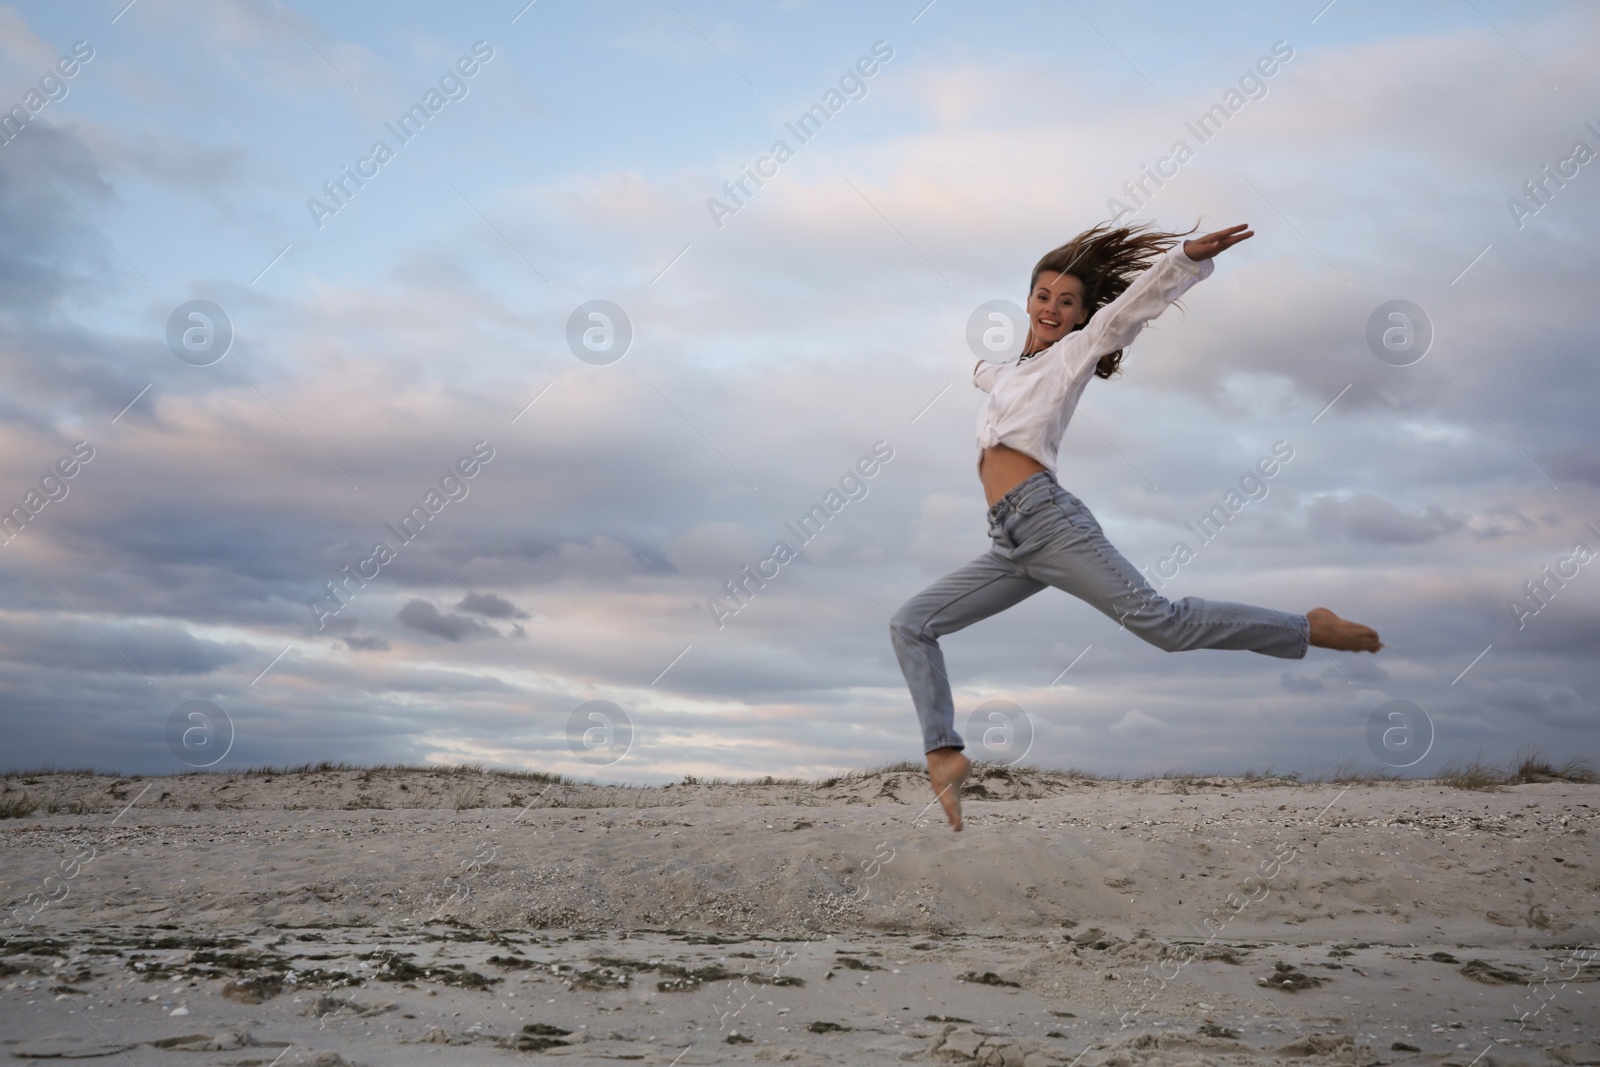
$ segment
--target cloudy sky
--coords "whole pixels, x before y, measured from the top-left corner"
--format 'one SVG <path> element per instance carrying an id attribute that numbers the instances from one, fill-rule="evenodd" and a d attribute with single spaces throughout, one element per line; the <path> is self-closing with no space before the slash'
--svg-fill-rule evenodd
<path id="1" fill-rule="evenodd" d="M 1116 211 L 1175 230 L 1249 222 L 1258 232 L 1135 342 L 1120 379 L 1092 382 L 1061 449 L 1060 477 L 1166 593 L 1337 611 L 1380 629 L 1380 656 L 1159 652 L 1067 595 L 1051 590 L 943 642 L 973 754 L 1106 773 L 1398 766 L 1415 775 L 1476 754 L 1500 763 L 1527 744 L 1559 759 L 1600 753 L 1600 461 L 1592 307 L 1600 258 L 1600 14 L 1591 5 L 1483 0 L 1118 3 L 723 3 L 690 0 L 314 3 L 304 0 L 40 2 L 0 8 L 0 508 L 0 715 L 8 767 L 83 766 L 143 773 L 284 763 L 473 761 L 639 783 L 696 775 L 820 774 L 920 755 L 920 737 L 885 621 L 906 598 L 988 546 L 975 454 L 968 316 L 986 300 L 1021 300 L 1038 256 Z M 1206 544 L 1189 528 L 1276 449 L 1291 454 Z M 782 540 L 798 555 L 740 603 L 724 594 Z M 806 544 L 787 529 L 844 481 L 827 524 Z"/>

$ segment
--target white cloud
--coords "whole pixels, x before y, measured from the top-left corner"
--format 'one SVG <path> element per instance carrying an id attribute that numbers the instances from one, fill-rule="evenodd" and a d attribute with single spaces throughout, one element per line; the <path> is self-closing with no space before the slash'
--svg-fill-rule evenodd
<path id="1" fill-rule="evenodd" d="M 1109 732 L 1118 736 L 1146 736 L 1164 731 L 1168 724 L 1137 709 L 1130 709 L 1117 721 L 1109 726 Z"/>

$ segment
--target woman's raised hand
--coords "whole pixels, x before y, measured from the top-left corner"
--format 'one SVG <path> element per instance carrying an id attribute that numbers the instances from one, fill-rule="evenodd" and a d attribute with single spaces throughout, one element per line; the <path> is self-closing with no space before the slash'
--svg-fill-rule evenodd
<path id="1" fill-rule="evenodd" d="M 1239 224 L 1183 243 L 1183 250 L 1190 259 L 1197 262 L 1212 258 L 1222 251 L 1254 235 L 1252 230 L 1248 230 L 1248 224 Z"/>

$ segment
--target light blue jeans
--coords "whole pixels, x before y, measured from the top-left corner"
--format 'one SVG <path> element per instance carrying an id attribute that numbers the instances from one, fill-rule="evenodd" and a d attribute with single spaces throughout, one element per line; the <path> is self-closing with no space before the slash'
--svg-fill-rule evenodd
<path id="1" fill-rule="evenodd" d="M 1021 482 L 988 510 L 991 551 L 938 581 L 905 603 L 890 621 L 891 638 L 921 725 L 926 752 L 940 747 L 965 747 L 955 730 L 952 693 L 938 639 L 1006 609 L 1052 585 L 1078 597 L 1146 641 L 1168 652 L 1203 648 L 1250 651 L 1283 658 L 1304 658 L 1310 643 L 1307 617 L 1239 603 L 1188 597 L 1173 602 L 1161 596 L 1108 541 L 1096 519 L 1076 496 L 1061 488 L 1051 473 L 1042 470 Z"/>

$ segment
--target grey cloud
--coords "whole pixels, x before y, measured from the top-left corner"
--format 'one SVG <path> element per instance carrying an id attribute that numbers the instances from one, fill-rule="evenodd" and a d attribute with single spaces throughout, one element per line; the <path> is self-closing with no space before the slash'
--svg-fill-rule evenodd
<path id="1" fill-rule="evenodd" d="M 452 642 L 458 642 L 464 637 L 480 636 L 489 632 L 488 628 L 474 618 L 458 614 L 444 615 L 431 603 L 415 598 L 405 605 L 397 614 L 396 618 L 403 624 L 413 629 L 439 637 Z"/>
<path id="2" fill-rule="evenodd" d="M 739 523 L 723 521 L 710 521 L 697 524 L 663 545 L 663 555 L 680 573 L 712 576 L 730 574 L 757 557 L 761 547 L 756 534 Z"/>
<path id="3" fill-rule="evenodd" d="M 343 638 L 344 644 L 353 651 L 388 651 L 391 646 L 387 640 L 378 636 L 364 636 L 356 635 Z"/>
<path id="4" fill-rule="evenodd" d="M 1586 437 L 1555 450 L 1547 456 L 1545 462 L 1552 478 L 1559 484 L 1563 482 L 1575 482 L 1600 489 L 1600 441 Z"/>
<path id="5" fill-rule="evenodd" d="M 1487 508 L 1468 523 L 1473 537 L 1483 540 L 1492 540 L 1506 537 L 1525 536 L 1536 532 L 1541 524 L 1535 519 L 1527 515 L 1516 505 L 1502 504 Z"/>
<path id="6" fill-rule="evenodd" d="M 1307 661 L 1328 664 L 1317 675 L 1292 681 L 1287 677 L 1280 677 L 1283 687 L 1289 692 L 1314 693 L 1329 691 L 1349 693 L 1384 688 L 1389 680 L 1389 674 L 1374 663 L 1344 655 L 1336 660 L 1324 661 L 1316 652 L 1308 650 Z"/>
<path id="7" fill-rule="evenodd" d="M 1368 655 L 1342 657 L 1337 676 L 1342 680 L 1359 687 L 1374 688 L 1388 684 L 1391 680 L 1390 673 Z M 1329 676 L 1325 673 L 1323 677 L 1326 681 Z"/>
<path id="8" fill-rule="evenodd" d="M 1430 503 L 1418 514 L 1407 513 L 1393 503 L 1369 493 L 1362 492 L 1353 494 L 1327 494 L 1314 499 L 1307 510 L 1307 524 L 1310 529 L 1336 531 L 1352 541 L 1378 545 L 1408 545 L 1430 542 L 1461 529 L 1467 524 L 1464 518 L 1447 512 L 1437 504 Z"/>
<path id="9" fill-rule="evenodd" d="M 191 197 L 212 197 L 222 190 L 236 192 L 239 186 L 253 182 L 259 173 L 247 154 L 240 146 L 214 147 L 202 145 L 179 133 L 165 131 L 127 136 L 113 129 L 81 124 L 72 130 L 108 168 L 123 169 L 173 189 L 182 190 Z"/>
<path id="10" fill-rule="evenodd" d="M 1312 693 L 1321 692 L 1325 687 L 1323 681 L 1318 678 L 1295 675 L 1285 672 L 1280 675 L 1281 684 L 1286 691 L 1293 693 Z"/>
<path id="11" fill-rule="evenodd" d="M 28 665 L 41 670 L 89 671 L 116 674 L 159 676 L 207 675 L 245 659 L 243 645 L 227 645 L 196 637 L 174 623 L 102 622 L 92 624 L 66 609 L 56 618 L 39 625 L 0 621 L 0 662 Z"/>
<path id="12" fill-rule="evenodd" d="M 476 611 L 487 617 L 495 619 L 526 619 L 531 617 L 529 613 L 519 608 L 510 601 L 491 593 L 468 593 L 463 600 L 455 606 L 458 611 Z"/>

